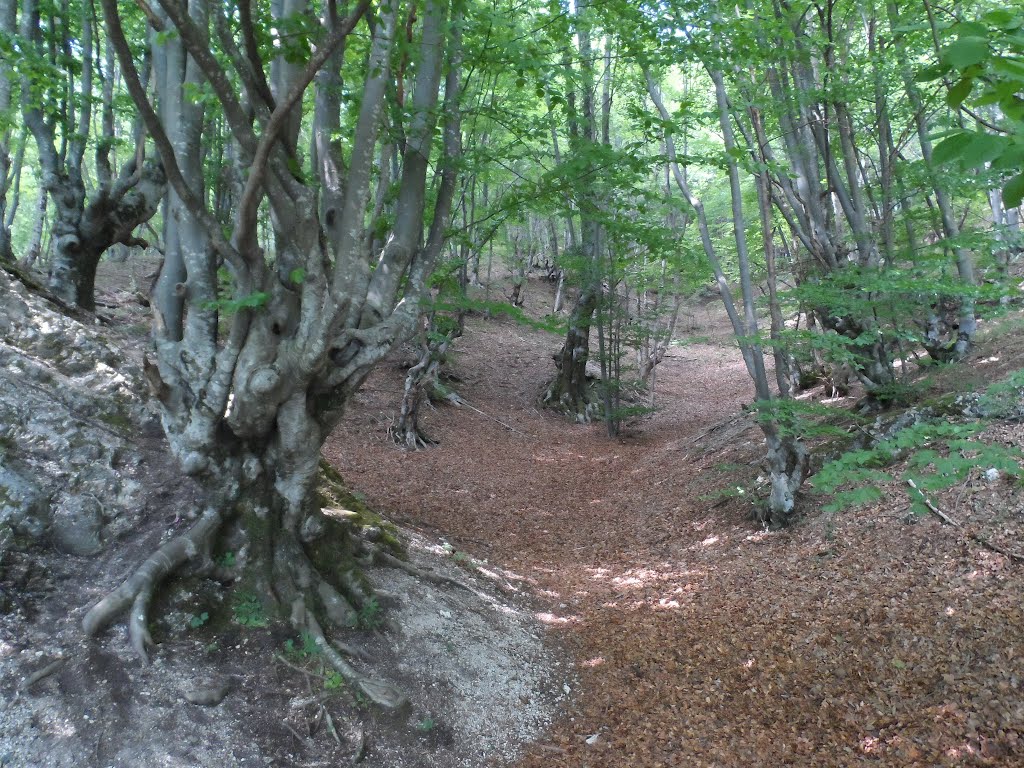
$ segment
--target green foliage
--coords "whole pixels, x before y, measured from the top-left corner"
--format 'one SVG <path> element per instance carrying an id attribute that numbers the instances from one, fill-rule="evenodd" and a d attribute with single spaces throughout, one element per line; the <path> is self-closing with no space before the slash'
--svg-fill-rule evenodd
<path id="1" fill-rule="evenodd" d="M 417 722 L 414 727 L 419 731 L 425 733 L 429 732 L 436 727 L 436 722 L 429 716 L 422 719 Z"/>
<path id="2" fill-rule="evenodd" d="M 236 563 L 236 556 L 234 552 L 230 551 L 227 551 L 216 558 L 216 564 L 224 568 L 232 568 Z"/>
<path id="3" fill-rule="evenodd" d="M 984 13 L 977 21 L 960 22 L 951 27 L 938 65 L 922 72 L 918 78 L 925 81 L 943 78 L 955 78 L 948 89 L 947 104 L 954 109 L 968 102 L 976 109 L 996 106 L 1002 119 L 995 131 L 954 129 L 934 149 L 934 162 L 941 164 L 957 160 L 964 168 L 978 168 L 990 163 L 993 170 L 1009 177 L 1001 191 L 1006 208 L 1018 207 L 1024 198 L 1024 98 L 1024 12 L 1003 8 Z"/>
<path id="4" fill-rule="evenodd" d="M 781 437 L 795 437 L 803 440 L 824 437 L 845 437 L 848 433 L 845 425 L 838 422 L 846 422 L 857 417 L 847 413 L 838 414 L 835 409 L 814 401 L 777 398 L 778 399 L 754 401 L 752 407 L 759 422 L 774 424 Z"/>
<path id="5" fill-rule="evenodd" d="M 319 673 L 323 678 L 324 689 L 329 691 L 344 688 L 345 680 L 337 670 L 326 666 L 322 658 L 321 652 L 312 635 L 306 632 L 301 632 L 301 645 L 297 645 L 294 640 L 289 639 L 284 642 L 284 657 L 294 663 L 308 662 L 314 660 L 318 662 Z"/>
<path id="6" fill-rule="evenodd" d="M 360 627 L 371 630 L 380 626 L 383 622 L 382 610 L 380 605 L 376 598 L 370 597 L 363 605 L 358 612 L 357 620 Z"/>
<path id="7" fill-rule="evenodd" d="M 269 624 L 269 620 L 258 596 L 250 592 L 239 591 L 235 593 L 232 606 L 234 622 L 239 625 L 252 628 L 266 628 Z"/>
<path id="8" fill-rule="evenodd" d="M 459 311 L 479 313 L 494 317 L 506 317 L 519 324 L 539 330 L 543 330 L 557 333 L 563 330 L 563 324 L 558 318 L 548 317 L 537 319 L 530 317 L 522 308 L 514 306 L 507 302 L 476 299 L 465 297 L 440 297 L 432 301 L 426 302 L 423 307 L 425 311 L 440 312 L 455 312 Z"/>
<path id="9" fill-rule="evenodd" d="M 345 685 L 345 681 L 341 674 L 335 670 L 328 670 L 325 676 L 324 683 L 325 690 L 337 690 L 343 688 Z"/>
<path id="10" fill-rule="evenodd" d="M 210 620 L 209 612 L 204 611 L 197 615 L 191 615 L 188 620 L 188 626 L 193 629 L 196 629 L 206 624 Z"/>
<path id="11" fill-rule="evenodd" d="M 895 475 L 886 468 L 906 458 L 906 469 L 900 476 L 904 481 L 913 480 L 921 491 L 939 491 L 963 481 L 973 468 L 996 468 L 1010 476 L 1019 477 L 1024 473 L 1021 466 L 1024 455 L 1019 449 L 988 444 L 972 438 L 985 428 L 981 422 L 960 424 L 923 420 L 900 431 L 869 449 L 850 451 L 824 465 L 812 479 L 815 492 L 832 495 L 832 501 L 824 506 L 825 511 L 836 512 L 877 501 L 883 496 L 880 486 L 895 481 Z M 912 497 L 914 511 L 925 511 L 919 498 Z"/>
<path id="12" fill-rule="evenodd" d="M 1017 419 L 1024 417 L 1024 368 L 1013 373 L 1005 379 L 989 386 L 984 394 L 978 400 L 978 409 L 986 418 Z"/>
<path id="13" fill-rule="evenodd" d="M 265 292 L 255 292 L 236 299 L 219 298 L 215 300 L 203 303 L 203 309 L 214 310 L 227 314 L 233 314 L 246 309 L 257 309 L 266 305 L 270 298 L 270 294 Z"/>
<path id="14" fill-rule="evenodd" d="M 284 642 L 285 657 L 293 661 L 297 661 L 311 658 L 319 655 L 319 650 L 313 637 L 307 632 L 302 632 L 300 637 L 301 641 L 301 646 L 297 646 L 291 638 Z"/>

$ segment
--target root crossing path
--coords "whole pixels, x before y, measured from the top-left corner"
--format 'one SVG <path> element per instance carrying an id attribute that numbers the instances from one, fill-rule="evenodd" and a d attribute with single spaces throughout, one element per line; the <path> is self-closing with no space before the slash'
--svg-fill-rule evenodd
<path id="1" fill-rule="evenodd" d="M 749 518 L 749 489 L 757 483 L 762 448 L 758 432 L 740 411 L 752 394 L 739 355 L 709 311 L 698 307 L 690 318 L 702 342 L 675 348 L 657 373 L 657 414 L 630 427 L 622 439 L 607 439 L 601 425 L 578 427 L 536 408 L 559 339 L 509 323 L 472 321 L 450 367 L 461 380 L 452 386 L 492 419 L 445 403 L 426 413 L 423 426 L 440 445 L 417 453 L 401 452 L 386 437 L 388 419 L 400 402 L 403 369 L 385 364 L 369 383 L 326 452 L 348 481 L 394 519 L 444 537 L 456 548 L 510 573 L 536 600 L 538 614 L 575 666 L 577 676 L 565 715 L 545 738 L 525 748 L 522 767 L 673 766 L 1022 765 L 1024 734 L 1024 621 L 1020 610 L 1021 570 L 926 519 L 907 522 L 905 502 L 894 496 L 875 509 L 839 516 L 823 515 L 810 496 L 804 516 L 789 531 L 766 533 Z"/>

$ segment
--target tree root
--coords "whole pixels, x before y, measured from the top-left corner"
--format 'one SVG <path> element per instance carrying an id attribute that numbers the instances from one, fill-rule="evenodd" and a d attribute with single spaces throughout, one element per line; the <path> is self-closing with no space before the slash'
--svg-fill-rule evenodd
<path id="1" fill-rule="evenodd" d="M 475 594 L 476 590 L 464 583 L 453 578 L 418 568 L 382 550 L 375 548 L 373 552 L 373 561 L 400 570 L 422 580 L 432 584 L 457 587 Z"/>
<path id="2" fill-rule="evenodd" d="M 94 636 L 111 622 L 130 605 L 129 636 L 133 648 L 144 664 L 148 663 L 147 650 L 153 643 L 147 627 L 147 613 L 154 590 L 159 583 L 187 561 L 207 552 L 222 522 L 221 512 L 215 508 L 209 508 L 189 530 L 164 544 L 115 590 L 101 600 L 89 610 L 83 620 L 83 628 L 87 636 Z"/>
<path id="3" fill-rule="evenodd" d="M 21 690 L 26 691 L 32 686 L 54 673 L 67 661 L 64 657 L 60 657 L 33 673 L 27 676 L 21 686 Z"/>
<path id="4" fill-rule="evenodd" d="M 423 450 L 439 445 L 440 441 L 433 439 L 417 428 L 407 429 L 401 429 L 393 423 L 388 429 L 388 433 L 393 442 L 401 448 L 414 451 Z"/>
<path id="5" fill-rule="evenodd" d="M 403 708 L 409 704 L 409 699 L 397 688 L 389 684 L 364 676 L 348 663 L 328 640 L 313 613 L 307 610 L 295 624 L 297 629 L 307 632 L 313 639 L 318 649 L 326 661 L 347 681 L 372 702 L 383 708 L 394 710 Z"/>
<path id="6" fill-rule="evenodd" d="M 334 623 L 349 624 L 355 613 L 345 597 L 323 577 L 308 557 L 294 534 L 286 533 L 276 543 L 274 555 L 277 577 L 273 592 L 282 603 L 291 607 L 291 624 L 297 631 L 309 633 L 326 662 L 361 694 L 380 707 L 393 710 L 407 706 L 408 698 L 394 686 L 365 676 L 348 663 L 336 647 L 326 637 L 313 608 L 313 604 L 323 603 L 326 617 Z M 222 524 L 222 513 L 211 507 L 189 530 L 165 543 L 140 566 L 116 589 L 90 608 L 83 620 L 83 628 L 88 636 L 94 636 L 130 606 L 128 625 L 131 646 L 144 664 L 148 663 L 148 650 L 153 642 L 147 627 L 147 614 L 155 590 L 161 582 L 188 561 L 198 558 L 208 558 L 212 543 Z M 342 586 L 360 602 L 370 599 L 364 589 L 354 580 Z M 437 584 L 440 580 L 470 589 L 454 581 L 413 569 L 413 573 Z M 343 652 L 362 658 L 366 656 L 341 645 Z M 402 562 L 386 554 L 398 564 Z"/>

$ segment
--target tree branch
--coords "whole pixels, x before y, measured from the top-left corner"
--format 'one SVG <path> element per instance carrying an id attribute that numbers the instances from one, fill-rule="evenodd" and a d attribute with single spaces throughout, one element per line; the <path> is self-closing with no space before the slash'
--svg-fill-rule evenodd
<path id="1" fill-rule="evenodd" d="M 371 0 L 361 0 L 355 10 L 335 29 L 322 46 L 318 47 L 304 69 L 283 99 L 275 108 L 264 128 L 252 160 L 246 186 L 240 198 L 238 217 L 238 237 L 239 249 L 244 253 L 253 243 L 256 231 L 255 227 L 261 196 L 259 191 L 266 175 L 270 152 L 284 127 L 292 109 L 300 100 L 317 73 L 362 17 L 369 6 Z"/>
<path id="2" fill-rule="evenodd" d="M 223 236 L 218 222 L 207 211 L 204 203 L 195 196 L 183 177 L 172 146 L 148 98 L 139 78 L 121 23 L 116 0 L 101 0 L 109 37 L 117 55 L 126 87 L 142 116 L 147 129 L 153 139 L 159 153 L 168 180 L 189 211 L 204 227 L 211 242 L 218 252 L 238 266 L 243 266 L 238 253 Z"/>

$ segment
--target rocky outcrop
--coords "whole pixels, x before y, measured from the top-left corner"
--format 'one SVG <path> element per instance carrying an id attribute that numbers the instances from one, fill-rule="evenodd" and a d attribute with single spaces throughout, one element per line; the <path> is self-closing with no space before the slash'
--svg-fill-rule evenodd
<path id="1" fill-rule="evenodd" d="M 0 414 L 0 543 L 13 535 L 36 540 L 47 538 L 59 549 L 74 556 L 98 553 L 106 537 L 116 534 L 123 510 L 136 505 L 141 488 L 134 477 L 140 460 L 129 439 L 141 424 L 154 419 L 147 412 L 139 368 L 107 339 L 104 326 L 88 326 L 64 315 L 0 269 Z"/>

